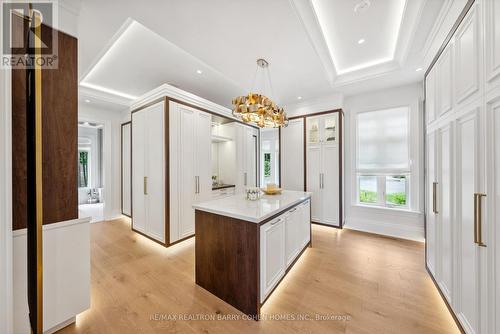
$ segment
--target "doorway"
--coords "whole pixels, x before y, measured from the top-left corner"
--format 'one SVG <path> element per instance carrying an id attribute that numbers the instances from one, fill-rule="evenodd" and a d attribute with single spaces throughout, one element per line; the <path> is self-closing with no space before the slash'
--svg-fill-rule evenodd
<path id="1" fill-rule="evenodd" d="M 103 152 L 104 124 L 85 121 L 79 121 L 78 126 L 78 189 L 79 217 L 91 217 L 91 222 L 99 222 L 104 220 L 104 184 L 103 180 L 104 176 Z"/>

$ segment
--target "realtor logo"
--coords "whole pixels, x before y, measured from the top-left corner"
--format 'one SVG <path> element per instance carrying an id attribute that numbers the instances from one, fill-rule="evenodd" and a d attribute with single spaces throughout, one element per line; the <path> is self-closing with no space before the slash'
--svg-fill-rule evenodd
<path id="1" fill-rule="evenodd" d="M 2 1 L 1 12 L 1 53 L 0 68 L 24 69 L 33 68 L 36 63 L 44 69 L 56 69 L 58 65 L 58 59 L 57 52 L 58 48 L 57 13 L 58 4 L 57 1 L 44 0 L 46 1 L 16 2 L 18 1 Z M 40 22 L 41 34 L 41 38 L 34 33 L 34 24 L 30 24 L 30 20 L 33 15 L 37 15 Z M 40 45 L 41 57 L 35 57 L 34 45 Z"/>

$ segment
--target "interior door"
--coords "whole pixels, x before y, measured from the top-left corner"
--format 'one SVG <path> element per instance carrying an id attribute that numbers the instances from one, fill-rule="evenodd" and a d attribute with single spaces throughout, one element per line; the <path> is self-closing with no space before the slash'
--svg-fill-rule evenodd
<path id="1" fill-rule="evenodd" d="M 133 215 L 132 224 L 133 229 L 145 233 L 146 231 L 146 210 L 145 193 L 146 161 L 146 112 L 144 110 L 132 113 L 132 194 L 133 198 L 132 205 L 132 211 Z"/>
<path id="2" fill-rule="evenodd" d="M 205 201 L 210 199 L 212 194 L 211 165 L 211 114 L 199 111 L 197 113 L 196 134 L 195 132 L 197 145 L 196 146 L 197 153 L 196 154 L 196 164 L 197 188 L 196 201 L 200 202 Z"/>
<path id="3" fill-rule="evenodd" d="M 195 162 L 196 144 L 196 136 L 195 132 L 197 120 L 197 111 L 191 108 L 179 106 L 179 129 L 180 133 L 179 142 L 181 148 L 179 154 L 180 163 L 179 176 L 179 223 L 179 239 L 186 237 L 194 233 L 195 221 L 194 210 L 192 206 L 196 198 L 196 166 Z M 206 169 L 210 170 L 210 164 L 208 164 Z"/>
<path id="4" fill-rule="evenodd" d="M 321 150 L 322 191 L 322 223 L 329 225 L 340 226 L 339 221 L 339 148 L 337 134 L 337 127 L 338 115 L 335 114 L 323 116 L 323 122 L 321 122 L 323 130 Z"/>
<path id="5" fill-rule="evenodd" d="M 439 200 L 440 205 L 439 212 L 440 219 L 439 222 L 440 231 L 439 236 L 439 243 L 440 269 L 437 277 L 439 281 L 442 291 L 447 299 L 451 302 L 451 294 L 453 290 L 453 246 L 452 242 L 453 234 L 452 224 L 453 220 L 453 204 L 452 171 L 451 167 L 454 165 L 452 160 L 453 144 L 452 127 L 449 125 L 439 130 L 440 137 L 439 144 L 438 180 L 440 193 Z"/>
<path id="6" fill-rule="evenodd" d="M 435 202 L 434 200 L 435 190 L 437 189 L 436 172 L 436 161 L 435 157 L 436 153 L 436 140 L 434 132 L 427 135 L 427 150 L 426 162 L 427 166 L 426 183 L 427 183 L 426 190 L 426 201 L 427 199 L 426 208 L 427 206 L 426 215 L 426 247 L 427 265 L 432 274 L 435 275 L 436 251 L 436 215 L 434 211 Z"/>
<path id="7" fill-rule="evenodd" d="M 479 170 L 478 165 L 479 153 L 478 149 L 479 137 L 478 129 L 479 125 L 479 109 L 475 109 L 457 121 L 457 217 L 459 232 L 458 244 L 459 256 L 459 281 L 458 291 L 460 303 L 458 315 L 467 332 L 478 333 L 480 326 L 478 291 L 479 283 L 479 248 L 476 244 L 474 238 L 474 193 L 478 190 Z"/>
<path id="8" fill-rule="evenodd" d="M 164 102 L 155 105 L 147 109 L 146 116 L 147 158 L 147 193 L 146 197 L 147 211 L 147 234 L 152 237 L 163 242 L 165 241 L 165 163 L 164 155 L 165 153 L 164 144 L 165 144 L 164 137 Z"/>

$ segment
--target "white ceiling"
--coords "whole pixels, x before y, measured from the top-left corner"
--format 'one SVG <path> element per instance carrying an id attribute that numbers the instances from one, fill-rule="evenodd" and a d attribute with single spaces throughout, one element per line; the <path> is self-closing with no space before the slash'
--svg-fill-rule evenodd
<path id="1" fill-rule="evenodd" d="M 405 0 L 381 0 L 367 3 L 373 3 L 365 10 L 356 12 L 354 8 L 357 1 L 347 0 L 312 0 L 313 8 L 317 17 L 328 48 L 336 69 L 337 74 L 343 74 L 393 60 L 405 7 Z"/>
<path id="2" fill-rule="evenodd" d="M 125 100 L 139 96 L 164 83 L 169 83 L 229 108 L 232 96 L 246 94 L 251 89 L 256 67 L 255 62 L 258 57 L 269 61 L 274 94 L 271 98 L 282 104 L 296 103 L 299 96 L 305 100 L 318 98 L 334 93 L 354 94 L 369 90 L 422 80 L 423 72 L 415 72 L 415 68 L 424 66 L 425 49 L 439 20 L 443 5 L 452 0 L 371 0 L 371 6 L 364 12 L 356 14 L 353 9 L 358 0 L 252 0 L 219 0 L 209 1 L 187 0 L 152 0 L 139 2 L 132 0 L 113 1 L 109 0 L 83 0 L 78 21 L 79 53 L 79 72 L 82 86 Z M 364 38 L 366 43 L 358 44 L 359 38 Z"/>

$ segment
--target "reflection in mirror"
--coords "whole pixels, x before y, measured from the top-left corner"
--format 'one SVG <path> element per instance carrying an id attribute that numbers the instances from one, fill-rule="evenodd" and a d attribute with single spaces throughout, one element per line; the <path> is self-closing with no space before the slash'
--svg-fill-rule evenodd
<path id="1" fill-rule="evenodd" d="M 279 186 L 279 129 L 275 128 L 265 128 L 261 130 L 260 165 L 261 187 L 266 187 L 268 183 L 273 183 Z"/>

